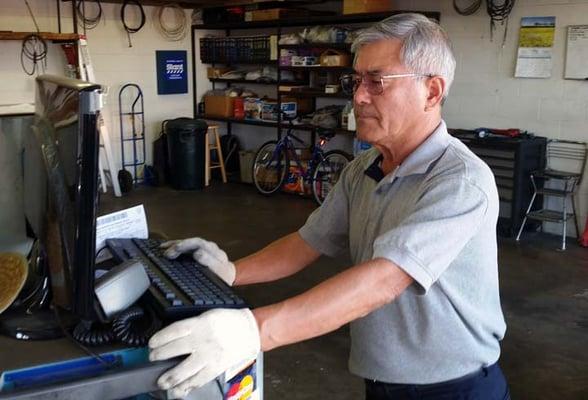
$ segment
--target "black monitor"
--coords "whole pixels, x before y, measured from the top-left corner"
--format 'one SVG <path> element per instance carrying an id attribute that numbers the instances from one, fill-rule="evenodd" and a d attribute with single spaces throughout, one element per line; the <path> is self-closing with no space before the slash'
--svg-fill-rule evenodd
<path id="1" fill-rule="evenodd" d="M 95 320 L 97 316 L 94 307 L 95 231 L 98 196 L 98 172 L 99 140 L 98 121 L 101 104 L 101 87 L 96 84 L 56 76 L 44 75 L 36 78 L 35 116 L 31 134 L 23 137 L 24 206 L 26 219 L 38 246 L 37 261 L 47 266 L 53 304 L 68 311 L 80 320 Z M 8 317 L 0 316 L 4 328 L 25 330 L 27 332 L 9 332 L 17 337 L 46 339 L 47 335 L 35 335 L 34 330 L 44 324 L 33 319 L 28 332 L 24 318 L 13 323 L 7 321 Z"/>
<path id="2" fill-rule="evenodd" d="M 96 212 L 98 197 L 98 169 L 99 141 L 98 120 L 101 103 L 101 86 L 92 83 L 60 77 L 45 75 L 36 78 L 37 90 L 35 108 L 34 139 L 30 150 L 40 152 L 45 174 L 38 173 L 47 183 L 47 193 L 39 192 L 36 186 L 27 184 L 25 171 L 25 199 L 43 198 L 46 194 L 47 206 L 36 209 L 46 210 L 46 218 L 37 225 L 37 237 L 41 239 L 47 252 L 54 303 L 69 310 L 82 319 L 95 319 L 93 298 L 94 288 L 95 233 Z M 36 208 L 25 207 L 26 214 Z"/>

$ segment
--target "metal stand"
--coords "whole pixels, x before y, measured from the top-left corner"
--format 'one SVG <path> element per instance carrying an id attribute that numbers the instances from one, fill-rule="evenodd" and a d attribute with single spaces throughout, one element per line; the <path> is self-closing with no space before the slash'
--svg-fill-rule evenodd
<path id="1" fill-rule="evenodd" d="M 145 140 L 144 107 L 143 94 L 141 88 L 136 84 L 130 83 L 124 85 L 120 90 L 118 95 L 119 103 L 119 116 L 120 124 L 121 146 L 122 170 L 126 172 L 126 167 L 132 167 L 132 183 L 135 185 L 143 181 L 143 177 L 138 176 L 141 174 L 140 167 L 145 165 L 145 157 L 146 153 Z M 125 109 L 123 105 L 123 98 L 125 95 L 131 98 L 133 88 L 137 92 L 130 105 Z M 125 143 L 130 142 L 132 150 L 132 160 L 128 161 L 128 156 L 125 156 Z M 125 126 L 124 119 L 130 118 L 130 132 Z"/>

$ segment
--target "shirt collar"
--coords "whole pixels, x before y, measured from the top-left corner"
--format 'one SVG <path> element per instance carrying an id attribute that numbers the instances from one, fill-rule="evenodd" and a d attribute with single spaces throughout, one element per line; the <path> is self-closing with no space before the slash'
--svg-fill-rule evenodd
<path id="1" fill-rule="evenodd" d="M 385 178 L 391 181 L 396 177 L 403 177 L 415 174 L 421 174 L 426 172 L 431 164 L 439 158 L 443 154 L 449 143 L 450 139 L 450 135 L 448 134 L 445 122 L 442 120 L 438 126 L 432 134 L 404 160 L 394 172 L 385 176 L 380 167 L 380 163 L 384 157 L 379 153 L 364 172 L 368 176 L 378 182 Z"/>
<path id="2" fill-rule="evenodd" d="M 378 154 L 374 160 L 370 164 L 367 169 L 365 169 L 364 173 L 369 177 L 376 181 L 376 182 L 380 182 L 385 176 L 384 173 L 381 168 L 380 164 L 383 159 L 383 155 L 382 154 Z"/>

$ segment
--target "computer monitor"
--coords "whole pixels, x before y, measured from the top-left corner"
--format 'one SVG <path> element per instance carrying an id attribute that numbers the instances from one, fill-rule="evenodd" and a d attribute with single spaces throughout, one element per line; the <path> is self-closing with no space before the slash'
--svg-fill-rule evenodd
<path id="1" fill-rule="evenodd" d="M 54 303 L 69 310 L 82 319 L 94 319 L 94 296 L 95 225 L 98 194 L 97 185 L 99 144 L 98 119 L 100 111 L 100 86 L 92 83 L 60 77 L 45 75 L 36 78 L 36 99 L 32 143 L 24 149 L 36 153 L 42 161 L 44 168 L 38 168 L 32 159 L 30 165 L 25 164 L 25 215 L 34 221 L 31 225 L 47 252 Z M 29 173 L 36 174 L 34 186 L 28 182 Z M 37 214 L 40 210 L 43 214 L 41 220 Z M 43 203 L 38 199 L 47 199 Z"/>
<path id="2" fill-rule="evenodd" d="M 96 317 L 94 298 L 95 225 L 98 196 L 98 170 L 99 140 L 98 121 L 101 104 L 101 85 L 57 76 L 44 75 L 36 78 L 35 116 L 31 134 L 23 138 L 23 153 L 22 158 L 24 186 L 24 209 L 26 218 L 40 249 L 39 255 L 47 264 L 53 304 L 71 312 L 77 319 L 93 321 Z M 25 317 L 9 322 L 4 315 L 0 315 L 3 331 L 20 328 L 26 330 Z M 36 338 L 32 328 L 27 332 L 12 332 L 13 336 L 24 338 Z M 31 327 L 38 328 L 40 324 L 32 319 Z M 40 334 L 37 338 L 44 339 L 47 335 Z"/>

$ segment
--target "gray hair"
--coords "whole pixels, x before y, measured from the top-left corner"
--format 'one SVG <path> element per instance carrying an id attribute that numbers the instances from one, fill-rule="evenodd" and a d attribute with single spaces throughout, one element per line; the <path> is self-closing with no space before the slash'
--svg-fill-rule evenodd
<path id="1" fill-rule="evenodd" d="M 361 47 L 367 44 L 382 40 L 396 39 L 402 41 L 401 62 L 414 73 L 430 74 L 442 76 L 446 83 L 444 98 L 446 98 L 454 76 L 456 63 L 451 44 L 447 34 L 438 24 L 421 14 L 411 13 L 405 13 L 392 16 L 360 31 L 352 44 L 351 51 L 356 54 Z"/>

